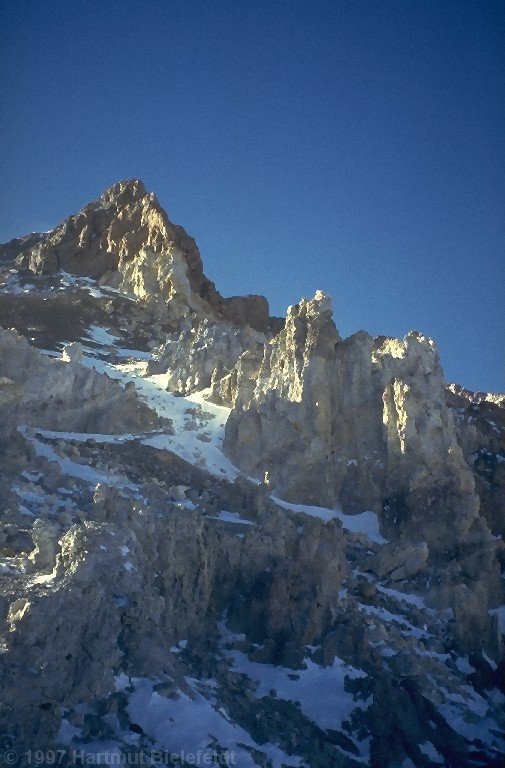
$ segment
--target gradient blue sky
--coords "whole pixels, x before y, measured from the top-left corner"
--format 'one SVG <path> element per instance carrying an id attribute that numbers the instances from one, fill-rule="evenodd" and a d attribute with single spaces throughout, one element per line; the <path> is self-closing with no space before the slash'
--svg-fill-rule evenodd
<path id="1" fill-rule="evenodd" d="M 173 219 L 197 238 L 207 274 L 225 295 L 249 292 L 265 293 L 275 314 L 321 287 L 333 296 L 335 321 L 343 336 L 363 328 L 374 334 L 403 335 L 410 329 L 422 330 L 437 340 L 447 377 L 474 389 L 505 391 L 505 137 L 505 3 L 492 1 L 322 0 L 299 2 L 112 0 L 102 1 L 0 0 L 0 242 L 32 230 L 48 230 L 121 178 L 140 177 L 156 194 Z"/>

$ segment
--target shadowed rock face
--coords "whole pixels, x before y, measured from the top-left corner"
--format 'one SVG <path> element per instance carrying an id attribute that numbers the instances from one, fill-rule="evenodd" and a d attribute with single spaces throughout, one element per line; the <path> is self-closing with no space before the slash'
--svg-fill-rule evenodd
<path id="1" fill-rule="evenodd" d="M 242 327 L 247 325 L 257 331 L 267 331 L 270 322 L 268 301 L 262 296 L 254 295 L 244 297 L 238 296 L 224 298 L 222 302 L 222 311 L 225 318 L 236 325 Z"/>
<path id="2" fill-rule="evenodd" d="M 481 501 L 481 512 L 494 535 L 505 537 L 505 461 L 501 458 L 505 456 L 505 396 L 500 394 L 474 393 L 454 384 L 445 387 L 447 402 L 454 414 L 458 435 L 465 457 L 473 471 L 477 490 Z"/>
<path id="3" fill-rule="evenodd" d="M 341 527 L 307 518 L 302 534 L 282 510 L 250 511 L 257 519 L 257 526 L 246 527 L 243 537 L 196 512 L 168 503 L 164 515 L 125 500 L 117 491 L 98 486 L 86 520 L 63 533 L 58 525 L 49 526 L 40 519 L 31 534 L 37 547 L 32 558 L 38 570 L 47 572 L 37 583 L 25 583 L 17 600 L 11 596 L 7 615 L 0 614 L 0 624 L 7 627 L 8 650 L 2 665 L 2 694 L 8 705 L 0 715 L 0 734 L 7 723 L 19 744 L 50 743 L 61 719 L 56 703 L 64 700 L 68 705 L 105 696 L 114 688 L 113 672 L 127 660 L 138 673 L 168 680 L 177 674 L 177 662 L 167 649 L 182 636 L 198 643 L 216 634 L 215 626 L 228 604 L 235 621 L 248 626 L 253 637 L 270 644 L 279 661 L 286 657 L 299 664 L 304 643 L 310 643 L 331 625 L 337 604 L 336 592 L 346 572 Z M 32 717 L 46 701 L 51 704 L 41 717 Z"/>
<path id="4" fill-rule="evenodd" d="M 76 275 L 100 278 L 104 283 L 122 287 L 147 301 L 161 301 L 165 306 L 168 302 L 184 304 L 185 313 L 199 318 L 207 316 L 225 318 L 238 325 L 248 324 L 257 330 L 266 330 L 269 323 L 268 303 L 260 296 L 223 298 L 204 274 L 199 250 L 193 238 L 181 227 L 172 223 L 153 193 L 148 193 L 143 183 L 138 180 L 128 180 L 117 183 L 106 191 L 98 200 L 87 205 L 79 212 L 48 233 L 28 235 L 0 247 L 0 259 L 15 259 L 18 266 L 37 274 L 49 274 L 63 270 Z M 180 306 L 178 313 L 182 318 L 183 311 Z"/>
<path id="5" fill-rule="evenodd" d="M 44 237 L 44 235 L 40 233 L 32 233 L 22 237 L 13 239 L 7 243 L 0 245 L 0 260 L 5 261 L 10 261 L 16 259 L 20 253 L 31 249 L 38 244 L 39 244 Z"/>
<path id="6" fill-rule="evenodd" d="M 0 412 L 4 423 L 19 424 L 63 431 L 116 433 L 147 430 L 162 426 L 159 417 L 138 398 L 134 388 L 123 389 L 114 381 L 107 377 L 81 365 L 82 349 L 81 344 L 72 344 L 65 350 L 61 360 L 50 359 L 29 345 L 27 341 L 14 331 L 0 331 Z"/>

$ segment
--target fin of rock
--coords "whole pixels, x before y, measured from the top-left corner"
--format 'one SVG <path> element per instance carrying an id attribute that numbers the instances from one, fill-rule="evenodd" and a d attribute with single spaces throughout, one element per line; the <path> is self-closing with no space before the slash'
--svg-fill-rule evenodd
<path id="1" fill-rule="evenodd" d="M 362 331 L 342 341 L 332 319 L 331 301 L 320 291 L 313 299 L 289 308 L 284 329 L 258 352 L 242 356 L 231 373 L 215 387 L 216 394 L 233 405 L 226 429 L 224 450 L 245 472 L 256 477 L 268 472 L 271 485 L 281 497 L 327 507 L 341 503 L 348 512 L 373 509 L 381 514 L 384 530 L 428 541 L 431 554 L 451 558 L 450 547 L 472 536 L 484 536 L 473 476 L 458 441 L 453 415 L 446 402 L 443 374 L 434 342 L 414 331 L 401 340 L 381 337 L 374 339 Z"/>

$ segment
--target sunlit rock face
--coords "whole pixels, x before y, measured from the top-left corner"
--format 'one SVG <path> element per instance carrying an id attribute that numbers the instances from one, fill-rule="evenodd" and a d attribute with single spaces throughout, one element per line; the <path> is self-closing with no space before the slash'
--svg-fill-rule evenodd
<path id="1" fill-rule="evenodd" d="M 247 325 L 242 328 L 225 321 L 213 321 L 206 319 L 193 328 L 188 328 L 170 335 L 164 343 L 156 352 L 156 358 L 148 364 L 148 373 L 166 373 L 166 386 L 171 391 L 187 394 L 209 388 L 214 382 L 218 382 L 231 371 L 242 354 L 247 350 L 260 351 L 267 340 L 265 335 L 254 330 Z M 219 398 L 215 396 L 214 401 L 219 402 Z"/>
<path id="2" fill-rule="evenodd" d="M 225 300 L 205 275 L 199 251 L 194 239 L 181 227 L 172 223 L 153 193 L 149 193 L 140 180 L 126 180 L 113 185 L 97 200 L 87 205 L 77 214 L 68 218 L 52 231 L 16 239 L 3 246 L 0 252 L 0 259 L 15 259 L 18 266 L 38 274 L 49 274 L 63 270 L 72 274 L 100 279 L 100 283 L 121 289 L 150 304 L 158 305 L 161 316 L 166 314 L 168 306 L 172 319 L 194 322 L 206 317 L 222 317 L 237 325 L 249 325 L 260 331 L 266 330 L 269 323 L 268 302 L 261 296 L 232 297 Z"/>
<path id="3" fill-rule="evenodd" d="M 479 513 L 473 478 L 458 442 L 452 413 L 446 405 L 443 376 L 434 342 L 412 331 L 402 340 L 371 337 L 362 331 L 342 341 L 333 323 L 330 299 L 319 292 L 314 299 L 289 308 L 284 330 L 265 347 L 262 358 L 242 383 L 239 361 L 232 401 L 234 405 L 226 428 L 225 451 L 246 471 L 256 476 L 266 472 L 279 495 L 325 506 L 340 503 L 348 510 L 373 509 L 384 510 L 384 523 L 413 534 L 420 527 L 434 549 L 446 548 L 447 525 L 453 534 L 464 536 Z"/>

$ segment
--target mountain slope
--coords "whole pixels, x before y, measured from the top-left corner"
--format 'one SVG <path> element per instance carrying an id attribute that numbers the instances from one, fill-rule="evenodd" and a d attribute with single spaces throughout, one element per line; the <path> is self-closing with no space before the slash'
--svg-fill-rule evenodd
<path id="1" fill-rule="evenodd" d="M 1 747 L 14 765 L 27 765 L 27 750 L 61 749 L 61 764 L 74 765 L 77 752 L 90 763 L 122 761 L 190 765 L 353 767 L 504 765 L 505 598 L 503 593 L 505 424 L 501 399 L 445 386 L 434 343 L 416 332 L 399 341 L 360 334 L 342 340 L 333 322 L 330 300 L 322 293 L 289 309 L 285 322 L 269 318 L 266 302 L 259 297 L 223 299 L 204 275 L 196 244 L 180 227 L 175 227 L 139 181 L 121 182 L 52 232 L 18 239 L 2 247 L 0 324 L 16 331 L 0 331 L 0 449 L 2 456 L 0 541 Z"/>

